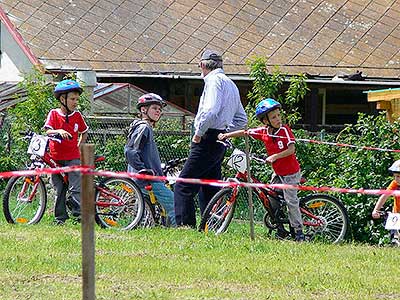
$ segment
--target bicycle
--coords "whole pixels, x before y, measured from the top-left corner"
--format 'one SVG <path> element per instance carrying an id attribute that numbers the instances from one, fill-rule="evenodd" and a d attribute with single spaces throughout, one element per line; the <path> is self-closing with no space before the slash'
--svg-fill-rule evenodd
<path id="1" fill-rule="evenodd" d="M 95 182 L 95 220 L 97 224 L 103 228 L 117 228 L 123 230 L 127 230 L 135 228 L 141 220 L 144 212 L 144 201 L 139 188 L 130 178 L 117 178 L 109 177 Z M 21 175 L 10 178 L 5 189 L 3 200 L 3 213 L 8 223 L 31 224 L 35 224 L 39 223 L 45 212 L 47 204 L 47 190 L 44 178 L 45 175 L 35 175 L 27 176 Z M 28 152 L 30 155 L 30 162 L 27 166 L 26 170 L 39 170 L 45 167 L 55 168 L 60 167 L 52 158 L 48 150 L 48 141 L 51 139 L 57 141 L 61 141 L 60 136 L 45 136 L 36 134 L 32 132 L 23 133 L 25 139 L 29 140 Z M 73 205 L 77 205 L 67 191 L 67 209 L 71 210 Z M 68 182 L 68 174 L 64 172 L 60 173 L 66 185 Z M 95 159 L 95 163 L 105 160 L 105 156 L 100 156 Z"/>
<path id="2" fill-rule="evenodd" d="M 392 212 L 388 209 L 381 211 L 378 212 L 380 216 L 383 220 L 385 225 L 385 229 L 389 231 L 390 233 L 390 242 L 392 246 L 396 247 L 400 247 L 400 213 L 394 213 Z"/>
<path id="3" fill-rule="evenodd" d="M 320 240 L 335 243 L 339 243 L 345 239 L 349 226 L 349 219 L 347 211 L 339 199 L 327 194 L 310 194 L 300 198 L 300 209 L 303 220 L 303 230 L 307 240 Z M 210 201 L 203 214 L 200 225 L 199 231 L 212 232 L 216 234 L 220 234 L 226 231 L 233 217 L 238 198 L 239 191 L 243 188 L 239 186 L 222 188 Z M 262 188 L 252 187 L 253 196 L 262 203 L 265 213 L 263 219 L 264 225 L 269 229 L 270 233 L 284 229 L 285 236 L 294 237 L 293 229 L 290 227 L 287 215 L 287 210 L 284 199 L 282 190 L 274 189 L 268 187 Z M 237 172 L 234 178 L 227 179 L 233 182 L 248 182 L 247 175 L 246 154 L 238 149 L 234 149 L 232 154 L 228 160 L 228 166 Z M 250 155 L 252 160 L 259 163 L 266 164 L 265 160 L 254 155 Z M 252 175 L 251 182 L 256 183 L 262 183 Z M 233 147 L 228 141 L 227 147 Z"/>
<path id="4" fill-rule="evenodd" d="M 148 227 L 161 226 L 168 227 L 170 226 L 166 211 L 162 205 L 158 202 L 156 197 L 152 189 L 151 183 L 147 183 L 144 187 L 147 192 L 147 195 L 142 195 L 145 203 L 145 209 L 142 221 L 141 220 L 140 226 L 144 227 Z M 165 176 L 174 177 L 178 177 L 183 166 L 183 164 L 186 158 L 180 159 L 174 159 L 170 160 L 166 163 L 162 163 L 162 169 Z M 175 183 L 172 179 L 166 182 L 166 186 L 172 190 Z M 140 171 L 139 173 L 152 175 L 153 174 L 152 170 L 145 170 Z"/>

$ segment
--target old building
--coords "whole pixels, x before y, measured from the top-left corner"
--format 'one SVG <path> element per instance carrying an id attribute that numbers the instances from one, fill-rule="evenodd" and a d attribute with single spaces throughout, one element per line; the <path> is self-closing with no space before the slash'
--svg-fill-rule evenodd
<path id="1" fill-rule="evenodd" d="M 205 48 L 217 49 L 224 55 L 224 71 L 235 80 L 240 88 L 243 103 L 251 86 L 247 60 L 255 55 L 267 57 L 270 70 L 276 65 L 288 76 L 300 73 L 306 73 L 310 90 L 301 108 L 304 126 L 314 130 L 355 121 L 357 112 L 376 113 L 375 105 L 368 103 L 365 90 L 381 89 L 400 86 L 400 0 L 378 0 L 374 1 L 346 0 L 154 0 L 147 1 L 99 0 L 68 1 L 56 0 L 32 1 L 28 0 L 0 0 L 1 42 L 1 54 L 0 81 L 16 80 L 34 65 L 40 65 L 46 72 L 60 74 L 79 71 L 94 71 L 98 82 L 121 82 L 133 84 L 145 90 L 157 92 L 174 103 L 190 111 L 195 112 L 203 83 L 197 66 L 199 57 Z"/>

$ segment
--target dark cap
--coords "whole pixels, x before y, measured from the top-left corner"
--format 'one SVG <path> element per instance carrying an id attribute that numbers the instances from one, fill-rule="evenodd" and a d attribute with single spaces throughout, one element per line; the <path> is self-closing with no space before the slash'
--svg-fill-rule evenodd
<path id="1" fill-rule="evenodd" d="M 220 54 L 213 50 L 206 49 L 203 53 L 201 57 L 201 60 L 207 60 L 222 61 L 222 56 Z"/>

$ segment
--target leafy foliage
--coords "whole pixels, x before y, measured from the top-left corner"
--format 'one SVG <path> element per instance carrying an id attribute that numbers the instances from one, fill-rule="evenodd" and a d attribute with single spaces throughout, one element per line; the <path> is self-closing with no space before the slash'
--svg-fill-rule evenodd
<path id="1" fill-rule="evenodd" d="M 370 146 L 389 149 L 399 149 L 399 123 L 392 124 L 387 121 L 384 114 L 375 116 L 359 114 L 358 123 L 347 126 L 338 136 L 328 135 L 323 136 L 323 141 L 338 142 L 357 146 L 360 148 L 339 147 L 306 143 L 296 143 L 297 155 L 302 165 L 303 173 L 308 179 L 307 185 L 320 186 L 330 186 L 350 188 L 385 189 L 392 179 L 387 168 L 400 156 L 395 153 L 360 149 L 364 146 Z M 338 197 L 345 203 L 349 213 L 353 236 L 354 240 L 365 242 L 382 243 L 386 240 L 386 233 L 380 221 L 372 221 L 371 213 L 378 197 L 358 194 L 339 194 Z M 304 132 L 296 131 L 297 137 L 307 137 Z M 389 207 L 392 201 L 388 200 Z"/>

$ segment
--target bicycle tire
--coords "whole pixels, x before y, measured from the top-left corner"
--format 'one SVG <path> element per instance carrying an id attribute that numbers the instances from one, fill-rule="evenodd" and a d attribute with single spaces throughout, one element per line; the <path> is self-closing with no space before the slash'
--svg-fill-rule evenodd
<path id="1" fill-rule="evenodd" d="M 153 227 L 157 224 L 157 220 L 156 213 L 154 207 L 154 206 L 151 202 L 148 196 L 144 196 L 144 200 L 145 206 L 143 217 L 141 221 L 139 226 L 144 228 L 148 228 Z"/>
<path id="2" fill-rule="evenodd" d="M 226 231 L 233 217 L 236 205 L 236 201 L 232 202 L 229 201 L 231 197 L 233 189 L 229 188 L 225 188 L 216 193 L 210 201 L 205 210 L 202 216 L 199 228 L 199 230 L 208 233 L 213 231 L 216 235 L 222 233 Z"/>
<path id="3" fill-rule="evenodd" d="M 35 176 L 18 176 L 16 177 L 11 177 L 6 186 L 3 199 L 3 213 L 8 223 L 15 224 L 37 224 L 42 218 L 45 212 L 47 204 L 47 195 L 45 183 L 41 177 Z M 34 180 L 39 180 L 35 191 L 34 192 L 35 185 Z"/>
<path id="4" fill-rule="evenodd" d="M 136 228 L 140 223 L 143 217 L 144 209 L 144 202 L 141 190 L 140 189 L 135 182 L 127 178 L 107 178 L 100 183 L 96 188 L 95 204 L 95 220 L 98 225 L 103 228 L 112 228 L 122 230 L 130 230 Z M 124 202 L 120 205 L 115 205 L 119 202 L 118 197 Z M 103 189 L 109 192 L 107 193 L 101 190 Z M 106 205 L 98 205 L 100 202 Z M 107 202 L 111 203 L 107 206 Z"/>
<path id="5" fill-rule="evenodd" d="M 311 225 L 303 227 L 304 233 L 310 240 L 314 240 L 336 244 L 341 242 L 346 238 L 349 228 L 349 217 L 346 209 L 340 200 L 330 195 L 322 194 L 313 194 L 304 197 L 300 201 L 300 206 L 314 215 L 322 222 L 320 225 L 316 226 Z M 303 213 L 302 212 L 303 223 L 309 222 L 316 225 L 316 220 Z"/>

